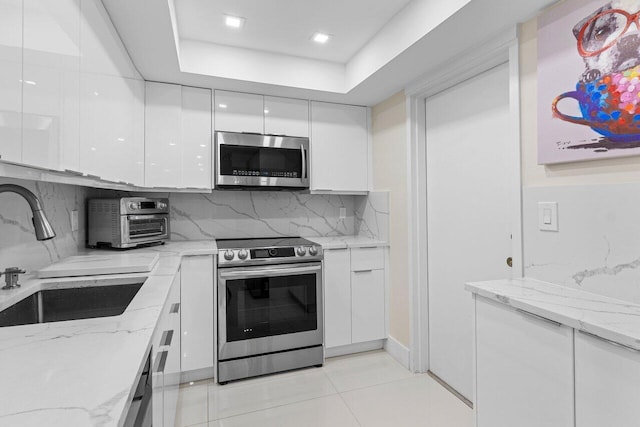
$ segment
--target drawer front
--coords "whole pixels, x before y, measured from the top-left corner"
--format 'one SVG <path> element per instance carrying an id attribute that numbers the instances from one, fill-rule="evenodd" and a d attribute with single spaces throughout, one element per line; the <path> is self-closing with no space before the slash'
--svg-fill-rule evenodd
<path id="1" fill-rule="evenodd" d="M 351 249 L 351 270 L 354 271 L 375 270 L 384 268 L 384 247 L 373 247 L 371 248 L 355 248 Z"/>

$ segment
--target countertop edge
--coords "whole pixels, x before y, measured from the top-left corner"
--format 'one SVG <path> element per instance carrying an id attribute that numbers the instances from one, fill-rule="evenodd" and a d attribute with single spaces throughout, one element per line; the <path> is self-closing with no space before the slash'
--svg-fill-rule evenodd
<path id="1" fill-rule="evenodd" d="M 490 300 L 546 318 L 572 328 L 624 346 L 640 352 L 640 305 L 588 292 L 530 278 L 521 278 L 479 282 L 470 282 L 465 284 L 465 290 Z M 523 295 L 523 291 L 528 289 L 533 295 Z M 586 307 L 578 307 L 576 302 L 585 303 Z M 549 293 L 556 290 L 556 294 Z M 571 301 L 574 305 L 566 302 Z M 604 305 L 607 309 L 603 310 Z"/>

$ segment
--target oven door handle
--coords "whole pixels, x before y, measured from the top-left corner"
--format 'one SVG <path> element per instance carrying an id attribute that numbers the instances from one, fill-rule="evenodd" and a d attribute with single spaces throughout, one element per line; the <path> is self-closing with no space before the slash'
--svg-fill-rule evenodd
<path id="1" fill-rule="evenodd" d="M 224 271 L 219 268 L 219 277 L 223 279 L 253 278 L 260 277 L 268 277 L 284 275 L 300 274 L 321 271 L 321 265 L 314 265 L 316 266 L 292 267 L 281 268 L 275 267 L 262 269 L 238 271 L 240 270 L 230 271 Z"/>

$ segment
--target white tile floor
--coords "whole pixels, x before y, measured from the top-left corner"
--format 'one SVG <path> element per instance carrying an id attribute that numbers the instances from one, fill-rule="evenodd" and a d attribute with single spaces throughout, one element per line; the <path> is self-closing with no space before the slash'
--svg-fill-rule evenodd
<path id="1" fill-rule="evenodd" d="M 196 426 L 201 427 L 246 427 L 250 426 L 271 427 L 313 427 L 372 426 L 473 427 L 473 411 L 427 375 L 410 373 L 383 351 L 327 359 L 323 368 L 313 368 L 230 383 L 222 387 L 210 381 L 203 381 L 181 387 L 176 423 L 178 427 Z"/>

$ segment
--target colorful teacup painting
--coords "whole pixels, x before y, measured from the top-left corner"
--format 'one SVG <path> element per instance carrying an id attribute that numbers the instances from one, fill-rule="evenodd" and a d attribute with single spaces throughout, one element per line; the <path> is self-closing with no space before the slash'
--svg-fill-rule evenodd
<path id="1" fill-rule="evenodd" d="M 538 18 L 538 164 L 547 164 L 633 155 L 640 155 L 640 0 L 587 1 L 579 0 L 568 0 L 550 9 Z"/>

